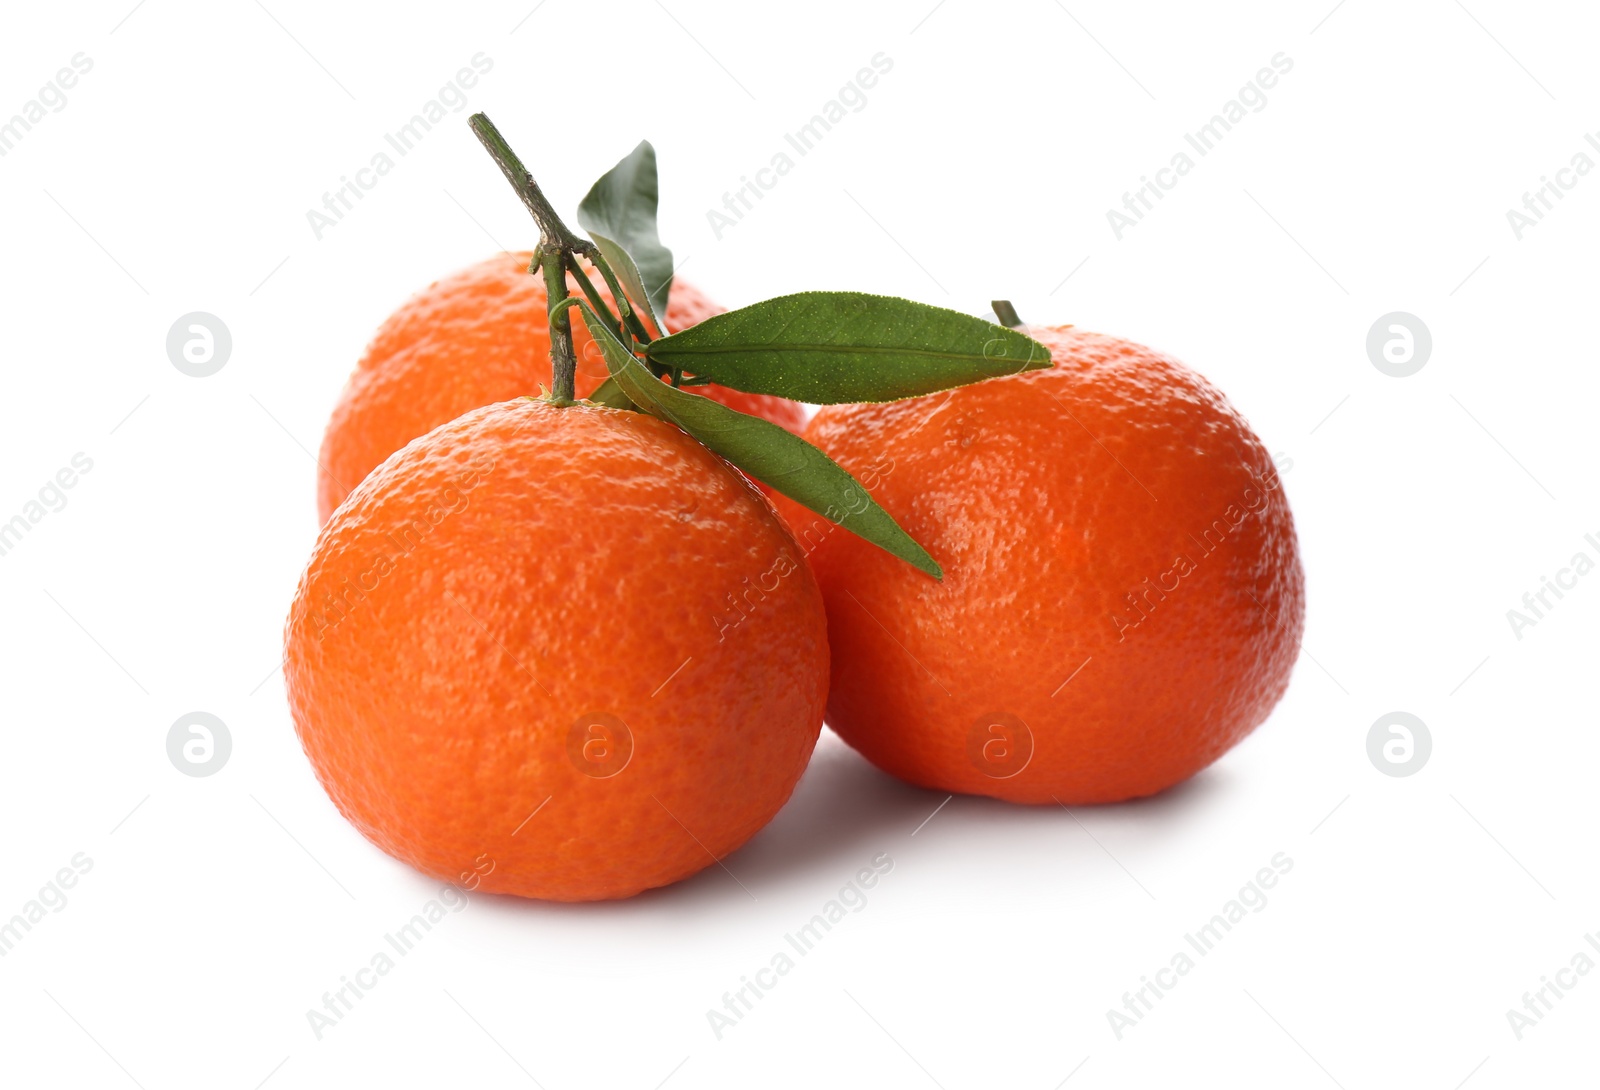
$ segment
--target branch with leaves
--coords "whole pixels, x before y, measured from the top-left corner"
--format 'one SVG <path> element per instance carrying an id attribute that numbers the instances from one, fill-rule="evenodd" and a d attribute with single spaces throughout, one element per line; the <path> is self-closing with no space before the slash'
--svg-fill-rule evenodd
<path id="1" fill-rule="evenodd" d="M 804 292 L 775 298 L 710 318 L 675 334 L 663 325 L 673 274 L 671 251 L 660 243 L 657 226 L 658 188 L 654 149 L 645 141 L 592 186 L 577 212 L 588 239 L 572 235 L 498 130 L 481 112 L 470 119 L 471 126 L 532 214 L 542 236 L 533 261 L 547 284 L 554 381 L 551 402 L 570 405 L 576 399 L 570 312 L 578 309 L 606 362 L 610 378 L 587 399 L 592 403 L 649 413 L 670 422 L 743 472 L 937 579 L 943 571 L 850 473 L 812 445 L 781 427 L 680 389 L 708 383 L 816 404 L 894 401 L 1051 365 L 1049 350 L 1010 325 L 1016 320 L 1007 303 L 1004 325 L 909 300 L 854 292 Z M 590 263 L 605 281 L 616 310 L 594 286 L 580 262 Z M 581 298 L 567 294 L 568 273 L 580 287 Z"/>

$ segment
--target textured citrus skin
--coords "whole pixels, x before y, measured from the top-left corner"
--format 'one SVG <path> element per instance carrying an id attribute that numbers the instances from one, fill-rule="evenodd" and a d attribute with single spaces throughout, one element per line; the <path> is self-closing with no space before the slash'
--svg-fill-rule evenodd
<path id="1" fill-rule="evenodd" d="M 471 409 L 525 395 L 537 395 L 552 385 L 546 295 L 541 276 L 528 274 L 530 253 L 501 253 L 436 282 L 401 306 L 378 330 L 342 394 L 325 433 L 321 449 L 318 494 L 319 517 L 324 523 L 335 507 L 379 463 L 413 439 Z M 740 411 L 761 416 L 798 433 L 805 425 L 804 409 L 790 400 L 711 386 L 690 388 Z M 669 331 L 681 330 L 724 310 L 679 279 L 674 283 L 665 320 Z M 608 376 L 604 361 L 580 319 L 572 323 L 578 363 L 576 394 L 584 398 Z M 610 300 L 598 273 L 590 277 Z M 568 289 L 579 295 L 575 280 Z"/>
<path id="2" fill-rule="evenodd" d="M 1263 721 L 1287 687 L 1303 626 L 1304 582 L 1290 510 L 1272 461 L 1244 420 L 1214 387 L 1173 359 L 1141 346 L 1068 327 L 1028 329 L 1053 352 L 1049 368 L 893 404 L 824 407 L 805 436 L 862 479 L 874 496 L 945 568 L 941 584 L 857 538 L 787 504 L 784 513 L 809 555 L 826 599 L 833 667 L 827 722 L 880 768 L 918 785 L 1029 803 L 1104 803 L 1148 795 L 1184 780 L 1215 760 Z"/>
<path id="3" fill-rule="evenodd" d="M 620 898 L 687 877 L 733 851 L 769 821 L 790 795 L 816 744 L 826 698 L 828 658 L 822 597 L 793 540 L 767 502 L 740 474 L 670 424 L 633 412 L 520 399 L 471 411 L 405 447 L 368 476 L 323 528 L 286 622 L 285 672 L 290 709 L 314 771 L 342 813 L 380 848 L 427 874 L 473 889 L 566 901 Z M 594 712 L 616 717 L 632 735 L 632 756 L 613 776 L 568 751 L 573 725 Z"/>

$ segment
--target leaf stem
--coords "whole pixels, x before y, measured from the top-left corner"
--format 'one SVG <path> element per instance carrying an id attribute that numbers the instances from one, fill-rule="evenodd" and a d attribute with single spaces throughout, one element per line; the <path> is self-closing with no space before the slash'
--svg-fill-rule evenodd
<path id="1" fill-rule="evenodd" d="M 552 369 L 552 400 L 563 405 L 575 401 L 576 361 L 569 318 L 565 308 L 555 309 L 567 296 L 566 272 L 577 267 L 575 258 L 579 255 L 591 257 L 598 252 L 593 243 L 573 234 L 562 221 L 531 175 L 492 122 L 481 112 L 468 119 L 472 130 L 497 164 L 536 222 L 541 236 L 536 257 L 546 283 L 547 305 L 551 310 L 550 327 Z"/>
<path id="2" fill-rule="evenodd" d="M 592 253 L 586 255 L 591 263 L 599 270 L 614 298 L 635 339 L 642 345 L 648 345 L 653 338 L 638 316 L 636 309 L 631 306 L 616 276 L 597 246 Z"/>
<path id="3" fill-rule="evenodd" d="M 620 340 L 624 339 L 622 324 L 600 294 L 580 264 L 574 263 L 571 270 L 581 289 L 596 312 Z"/>

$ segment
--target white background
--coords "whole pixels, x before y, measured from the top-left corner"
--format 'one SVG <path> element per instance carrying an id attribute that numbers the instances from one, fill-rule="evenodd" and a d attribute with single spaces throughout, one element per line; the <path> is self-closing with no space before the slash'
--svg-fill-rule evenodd
<path id="1" fill-rule="evenodd" d="M 1518 640 L 1505 615 L 1600 532 L 1594 492 L 1595 262 L 1600 176 L 1588 176 L 1519 241 L 1505 215 L 1600 129 L 1592 11 L 1504 0 L 1122 5 L 1103 0 L 764 4 L 657 2 L 331 5 L 298 0 L 13 5 L 0 40 L 0 116 L 9 116 L 81 51 L 94 68 L 0 162 L 5 397 L 0 400 L 0 522 L 82 451 L 94 467 L 0 564 L 5 716 L 0 919 L 18 911 L 80 851 L 93 868 L 0 962 L 0 1069 L 7 1084 L 166 1088 L 482 1085 L 547 1087 L 944 1086 L 1518 1087 L 1592 1082 L 1600 973 L 1585 978 L 1519 1041 L 1506 1016 L 1599 933 L 1594 656 L 1600 574 L 1585 578 Z M 565 211 L 600 172 L 647 135 L 662 162 L 662 232 L 690 279 L 730 307 L 806 287 L 879 290 L 979 313 L 1005 296 L 1031 321 L 1077 323 L 1169 350 L 1220 385 L 1282 456 L 1308 574 L 1308 630 L 1291 689 L 1269 723 L 1194 782 L 1147 802 L 1066 813 L 966 798 L 945 800 L 885 778 L 828 734 L 788 809 L 722 868 L 627 903 L 564 907 L 475 896 L 319 1041 L 305 1017 L 438 890 L 364 841 L 325 798 L 296 742 L 275 668 L 290 591 L 316 534 L 312 457 L 335 397 L 372 331 L 409 294 L 450 270 L 533 240 L 532 226 L 465 123 L 487 109 Z M 719 1041 L 706 1016 L 878 852 L 896 864 L 870 898 Z M 1119 1041 L 1106 1016 L 1279 851 L 1295 863 L 1269 899 Z M 1252 113 L 1120 242 L 1105 215 L 1280 51 L 1295 65 Z M 338 226 L 315 238 L 305 215 L 480 51 L 494 69 Z M 893 70 L 720 242 L 705 216 L 881 51 Z M 220 774 L 191 779 L 167 760 L 167 727 L 193 709 L 221 716 L 235 748 Z M 234 353 L 213 378 L 180 375 L 163 347 L 175 318 L 198 309 L 227 322 Z M 1433 331 L 1433 357 L 1413 378 L 1381 375 L 1363 347 L 1377 316 L 1413 312 Z M 1402 709 L 1431 728 L 1432 760 L 1411 778 L 1383 776 L 1365 754 L 1368 727 Z"/>

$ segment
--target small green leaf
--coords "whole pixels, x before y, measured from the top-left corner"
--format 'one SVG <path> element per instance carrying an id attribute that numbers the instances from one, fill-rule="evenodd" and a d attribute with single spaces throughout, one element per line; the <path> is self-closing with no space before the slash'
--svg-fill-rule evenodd
<path id="1" fill-rule="evenodd" d="M 713 317 L 652 343 L 645 350 L 653 361 L 677 368 L 731 388 L 818 404 L 892 401 L 1051 365 L 1049 350 L 1026 335 L 962 313 L 892 297 L 849 292 L 807 292 L 776 298 Z"/>
<path id="2" fill-rule="evenodd" d="M 615 378 L 609 377 L 585 399 L 591 402 L 613 408 L 634 410 L 636 407 L 623 391 Z M 585 314 L 586 320 L 591 316 Z"/>
<path id="3" fill-rule="evenodd" d="M 819 514 L 939 580 L 943 569 L 867 492 L 851 474 L 811 444 L 768 421 L 732 410 L 706 397 L 681 391 L 656 378 L 600 321 L 587 320 L 595 341 L 600 345 L 612 377 L 631 401 L 646 411 L 672 423 L 724 459 Z"/>
<path id="4" fill-rule="evenodd" d="M 611 268 L 629 299 L 634 302 L 634 310 L 643 315 L 646 325 L 653 332 L 666 333 L 666 328 L 657 313 L 665 313 L 665 301 L 658 312 L 645 288 L 641 274 L 627 250 L 606 236 L 591 230 L 589 234 L 600 250 L 602 255 Z M 667 285 L 670 288 L 670 278 Z"/>
<path id="5" fill-rule="evenodd" d="M 657 225 L 658 189 L 655 153 L 648 141 L 643 141 L 592 186 L 578 208 L 577 219 L 596 243 L 631 298 L 645 310 L 658 330 L 666 332 L 655 316 L 666 312 L 673 272 L 672 252 L 660 243 Z"/>

